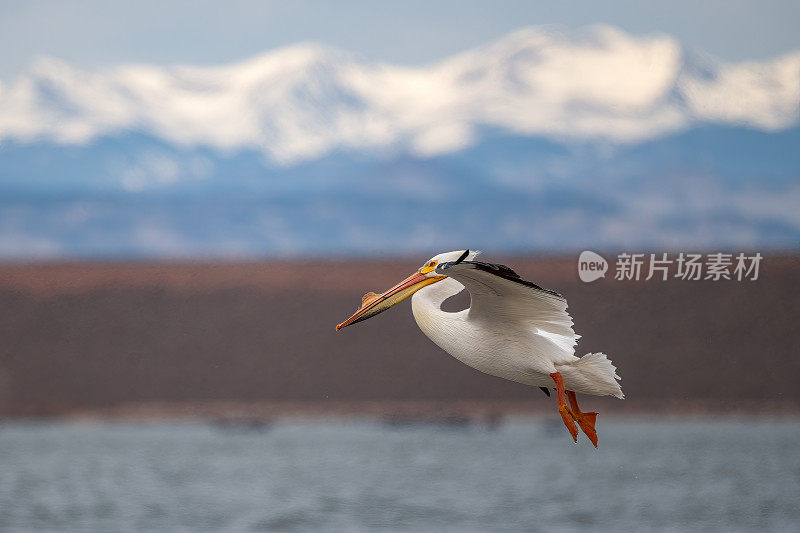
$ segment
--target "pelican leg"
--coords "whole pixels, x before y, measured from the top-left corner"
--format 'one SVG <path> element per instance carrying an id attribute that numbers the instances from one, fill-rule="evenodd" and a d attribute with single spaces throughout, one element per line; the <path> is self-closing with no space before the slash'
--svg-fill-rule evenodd
<path id="1" fill-rule="evenodd" d="M 560 372 L 556 372 L 550 374 L 556 385 L 559 412 L 566 427 L 570 433 L 574 441 L 577 442 L 578 429 L 575 423 L 577 417 L 567 405 L 565 394 L 565 387 L 563 377 Z"/>
<path id="2" fill-rule="evenodd" d="M 596 448 L 598 440 L 595 426 L 596 418 L 598 413 L 594 412 L 583 413 L 578 406 L 576 395 L 574 391 L 567 390 L 566 395 L 569 401 L 573 413 L 580 428 L 590 440 Z"/>

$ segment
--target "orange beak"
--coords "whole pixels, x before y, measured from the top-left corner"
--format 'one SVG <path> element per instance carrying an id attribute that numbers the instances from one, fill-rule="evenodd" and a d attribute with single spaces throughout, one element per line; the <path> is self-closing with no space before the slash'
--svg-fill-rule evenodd
<path id="1" fill-rule="evenodd" d="M 385 292 L 379 295 L 370 292 L 364 295 L 361 307 L 347 320 L 336 326 L 336 331 L 345 327 L 370 318 L 380 313 L 401 302 L 423 287 L 430 284 L 445 278 L 446 276 L 427 277 L 422 273 L 418 271 Z"/>

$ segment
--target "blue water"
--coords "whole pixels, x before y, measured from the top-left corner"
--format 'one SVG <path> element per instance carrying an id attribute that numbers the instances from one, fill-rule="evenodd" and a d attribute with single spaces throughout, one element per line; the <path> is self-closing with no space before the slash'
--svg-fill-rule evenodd
<path id="1" fill-rule="evenodd" d="M 574 531 L 800 531 L 800 421 L 713 420 L 599 420 L 600 449 L 594 450 L 585 438 L 573 445 L 563 427 L 540 421 L 510 421 L 496 428 L 426 424 L 393 426 L 376 422 L 280 422 L 265 428 L 217 426 L 206 424 L 122 424 L 0 423 L 0 530 L 21 531 Z"/>

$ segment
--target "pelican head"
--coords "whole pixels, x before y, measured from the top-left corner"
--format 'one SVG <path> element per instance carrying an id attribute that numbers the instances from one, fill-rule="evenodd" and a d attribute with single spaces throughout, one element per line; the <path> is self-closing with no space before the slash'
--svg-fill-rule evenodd
<path id="1" fill-rule="evenodd" d="M 372 317 L 390 308 L 408 298 L 423 287 L 439 281 L 447 277 L 436 272 L 436 267 L 441 264 L 449 262 L 458 262 L 472 259 L 480 252 L 467 250 L 459 250 L 436 255 L 424 263 L 417 271 L 380 295 L 369 291 L 362 298 L 362 304 L 354 314 L 336 327 L 336 331 Z"/>

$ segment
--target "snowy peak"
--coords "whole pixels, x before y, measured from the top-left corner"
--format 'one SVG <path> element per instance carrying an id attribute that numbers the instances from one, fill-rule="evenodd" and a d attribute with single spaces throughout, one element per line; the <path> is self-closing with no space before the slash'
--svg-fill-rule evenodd
<path id="1" fill-rule="evenodd" d="M 699 61 L 696 57 L 688 63 L 677 86 L 684 96 L 689 110 L 698 120 L 715 123 L 732 124 L 743 124 L 768 131 L 775 131 L 796 125 L 800 119 L 800 52 L 794 52 L 766 62 L 721 63 L 706 57 Z"/>
<path id="2" fill-rule="evenodd" d="M 527 134 L 579 139 L 604 138 L 618 142 L 644 139 L 675 127 L 681 117 L 662 101 L 680 74 L 681 48 L 670 38 L 636 38 L 609 27 L 598 27 L 569 35 L 555 29 L 544 30 L 533 28 L 518 31 L 497 42 L 454 58 L 450 68 L 455 71 L 466 103 L 477 101 L 476 109 L 483 112 L 476 118 L 481 122 Z"/>
<path id="3" fill-rule="evenodd" d="M 773 132 L 798 124 L 800 97 L 800 51 L 765 62 L 728 63 L 685 51 L 671 36 L 633 36 L 606 25 L 571 32 L 552 27 L 532 27 L 513 32 L 497 41 L 426 66 L 404 67 L 361 61 L 351 55 L 314 44 L 301 44 L 278 49 L 237 63 L 213 67 L 127 65 L 88 73 L 56 60 L 38 60 L 24 76 L 0 84 L 0 138 L 28 142 L 44 140 L 65 144 L 86 144 L 105 136 L 137 130 L 178 146 L 205 146 L 225 152 L 256 148 L 275 164 L 286 166 L 317 158 L 336 150 L 408 152 L 423 156 L 458 151 L 476 143 L 485 127 L 527 136 L 541 136 L 568 142 L 635 143 L 680 131 L 700 123 L 748 126 Z"/>

